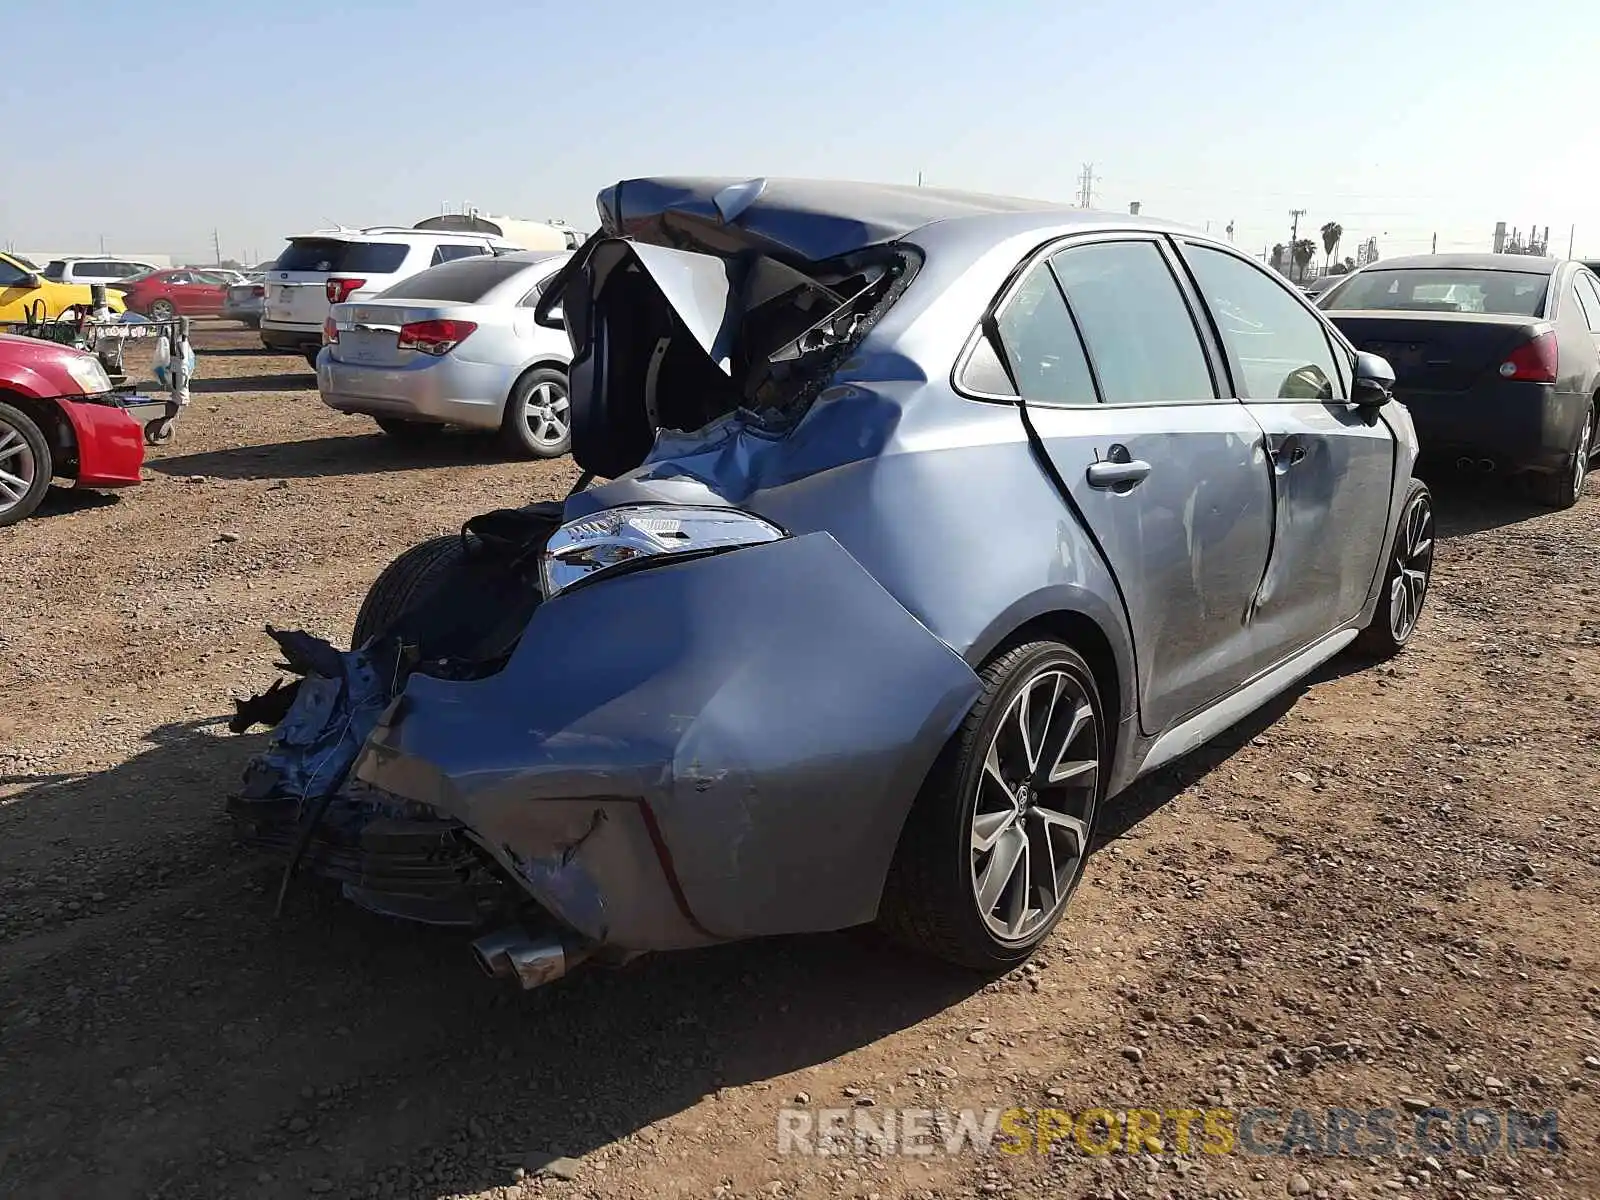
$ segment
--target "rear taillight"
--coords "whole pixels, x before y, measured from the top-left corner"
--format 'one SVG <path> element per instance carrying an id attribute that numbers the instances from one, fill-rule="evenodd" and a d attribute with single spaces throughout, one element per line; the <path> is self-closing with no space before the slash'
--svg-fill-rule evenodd
<path id="1" fill-rule="evenodd" d="M 351 294 L 365 285 L 366 279 L 330 278 L 325 285 L 325 291 L 328 302 L 332 304 L 344 302 Z"/>
<path id="2" fill-rule="evenodd" d="M 1498 369 L 1500 376 L 1509 380 L 1543 383 L 1554 383 L 1557 378 L 1559 355 L 1556 334 L 1552 331 L 1546 331 L 1516 347 Z"/>
<path id="3" fill-rule="evenodd" d="M 334 319 L 331 315 L 326 319 L 323 329 L 322 340 L 324 345 L 338 344 L 339 336 L 339 331 Z"/>
<path id="4" fill-rule="evenodd" d="M 265 289 L 264 285 L 254 285 L 251 289 L 251 295 L 258 297 L 264 297 L 265 293 Z"/>
<path id="5" fill-rule="evenodd" d="M 397 349 L 410 349 L 434 356 L 441 356 L 448 353 L 463 341 L 478 327 L 476 323 L 462 320 L 438 319 L 403 324 L 400 328 L 397 343 Z"/>

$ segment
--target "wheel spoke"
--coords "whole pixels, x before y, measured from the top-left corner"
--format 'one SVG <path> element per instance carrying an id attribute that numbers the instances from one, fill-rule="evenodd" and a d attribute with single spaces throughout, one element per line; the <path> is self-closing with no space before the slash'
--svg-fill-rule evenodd
<path id="1" fill-rule="evenodd" d="M 1008 809 L 974 815 L 971 845 L 972 850 L 978 852 L 986 852 L 992 849 L 1000 836 L 1013 824 L 1014 812 Z"/>
<path id="2" fill-rule="evenodd" d="M 1031 912 L 1029 902 L 1033 891 L 1031 858 L 1032 854 L 1031 842 L 1023 831 L 1019 829 L 1021 850 L 1020 859 L 1009 886 L 1009 902 L 1007 906 L 1006 930 L 1008 935 L 1014 937 L 1020 935 L 1027 924 Z"/>
<path id="3" fill-rule="evenodd" d="M 1008 802 L 1012 801 L 1014 794 L 1013 790 L 1003 777 L 999 761 L 998 744 L 998 737 L 990 745 L 984 763 L 984 777 L 988 778 L 1001 789 Z"/>
<path id="4" fill-rule="evenodd" d="M 1073 779 L 1097 767 L 1097 759 L 1068 759 L 1067 755 L 1077 744 L 1086 731 L 1093 735 L 1093 710 L 1087 702 L 1081 702 L 1074 707 L 1069 719 L 1060 723 L 1062 730 L 1059 740 L 1051 738 L 1051 750 L 1044 760 L 1049 766 L 1035 786 L 1053 786 Z M 1091 746 L 1096 752 L 1098 746 Z"/>
<path id="5" fill-rule="evenodd" d="M 1413 546 L 1408 557 L 1413 562 L 1432 551 L 1433 545 L 1433 539 L 1429 537 L 1423 539 Z"/>
<path id="6" fill-rule="evenodd" d="M 1041 807 L 1033 810 L 1031 815 L 1038 819 L 1047 837 L 1062 832 L 1070 834 L 1073 840 L 1074 857 L 1079 857 L 1085 852 L 1088 840 L 1087 826 L 1082 819 L 1063 813 Z"/>
<path id="7" fill-rule="evenodd" d="M 1 426 L 4 431 L 4 436 L 0 438 L 0 460 L 18 456 L 27 448 L 18 431 Z"/>
<path id="8" fill-rule="evenodd" d="M 1026 851 L 1026 837 L 1020 829 L 1013 825 L 1002 833 L 996 842 L 978 881 L 978 902 L 981 912 L 986 916 L 992 914 L 1007 885 L 1015 875 Z"/>

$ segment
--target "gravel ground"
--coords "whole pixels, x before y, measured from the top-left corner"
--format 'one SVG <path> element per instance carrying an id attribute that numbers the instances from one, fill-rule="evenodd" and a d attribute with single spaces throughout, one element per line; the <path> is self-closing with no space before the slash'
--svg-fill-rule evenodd
<path id="1" fill-rule="evenodd" d="M 28 1197 L 280 1197 L 1031 1196 L 1092 1197 L 1599 1197 L 1600 965 L 1595 904 L 1600 640 L 1595 492 L 1566 514 L 1537 511 L 1504 494 L 1442 491 L 1436 583 L 1416 646 L 1389 667 L 1340 662 L 1221 740 L 1142 784 L 1115 809 L 1066 922 L 1031 965 L 988 984 L 888 951 L 864 934 L 785 939 L 595 969 L 526 996 L 481 978 L 457 937 L 384 923 L 307 886 L 272 920 L 276 872 L 233 845 L 221 803 L 261 738 L 226 734 L 228 703 L 274 678 L 266 622 L 344 638 L 369 580 L 401 550 L 489 508 L 565 492 L 572 465 L 504 462 L 490 443 L 461 436 L 411 450 L 319 405 L 303 362 L 254 350 L 254 336 L 219 324 L 201 336 L 201 376 L 175 445 L 152 454 L 144 487 L 114 498 L 54 494 L 41 516 L 0 535 L 0 1195 Z M 1557 1111 L 1563 1153 L 1418 1147 L 1404 1155 L 1185 1153 L 1169 1132 L 1159 1153 L 1095 1155 L 1069 1137 L 1050 1154 L 779 1156 L 777 1110 L 845 1108 L 874 1119 L 909 1108 L 1394 1110 L 1403 1136 L 1428 1103 L 1451 1109 Z"/>

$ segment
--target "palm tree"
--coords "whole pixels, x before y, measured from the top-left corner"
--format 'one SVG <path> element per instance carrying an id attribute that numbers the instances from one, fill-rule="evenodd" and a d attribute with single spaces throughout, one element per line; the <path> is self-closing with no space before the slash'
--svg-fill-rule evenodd
<path id="1" fill-rule="evenodd" d="M 1309 238 L 1301 238 L 1293 244 L 1291 254 L 1297 277 L 1303 281 L 1305 271 L 1314 257 L 1317 245 Z"/>
<path id="2" fill-rule="evenodd" d="M 1324 224 L 1320 230 L 1324 250 L 1328 263 L 1333 263 L 1335 259 L 1335 253 L 1342 237 L 1343 230 L 1341 225 L 1335 221 L 1331 221 Z"/>
<path id="3" fill-rule="evenodd" d="M 1278 243 L 1273 246 L 1271 254 L 1271 264 L 1273 268 L 1281 273 L 1286 274 L 1288 269 L 1287 256 L 1287 250 L 1284 244 Z"/>

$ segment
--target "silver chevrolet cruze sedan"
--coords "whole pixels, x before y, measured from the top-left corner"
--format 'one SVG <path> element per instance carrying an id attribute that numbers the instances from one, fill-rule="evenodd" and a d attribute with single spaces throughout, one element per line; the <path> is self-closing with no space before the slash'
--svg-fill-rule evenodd
<path id="1" fill-rule="evenodd" d="M 546 288 L 535 315 L 570 335 L 573 458 L 585 474 L 567 500 L 489 513 L 398 558 L 369 592 L 347 653 L 304 635 L 277 635 L 302 683 L 243 704 L 236 725 L 279 724 L 235 806 L 259 844 L 297 855 L 367 908 L 412 919 L 488 928 L 474 946 L 487 969 L 533 986 L 584 959 L 871 923 L 951 962 L 992 970 L 1022 960 L 1050 932 L 1080 879 L 1103 805 L 1135 780 L 1201 744 L 1346 649 L 1388 657 L 1413 639 L 1432 572 L 1434 523 L 1430 493 L 1412 474 L 1418 443 L 1384 360 L 1360 353 L 1282 278 L 1228 244 L 1176 225 L 1016 199 L 887 186 L 756 179 L 631 179 L 600 194 L 601 229 Z"/>
<path id="2" fill-rule="evenodd" d="M 461 258 L 424 270 L 365 300 L 332 305 L 317 362 L 318 388 L 325 403 L 339 411 L 371 415 L 386 433 L 410 440 L 426 439 L 451 426 L 498 432 L 508 453 L 545 459 L 567 453 L 570 440 L 566 370 L 571 347 L 563 333 L 535 323 L 532 312 L 543 284 L 571 256 L 567 253 L 517 252 Z"/>

